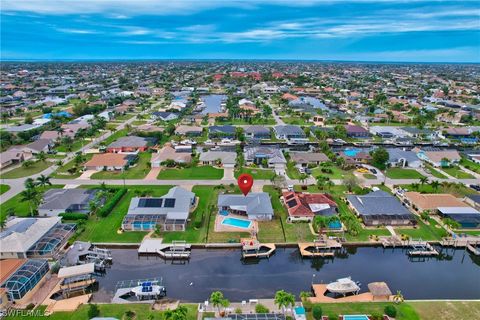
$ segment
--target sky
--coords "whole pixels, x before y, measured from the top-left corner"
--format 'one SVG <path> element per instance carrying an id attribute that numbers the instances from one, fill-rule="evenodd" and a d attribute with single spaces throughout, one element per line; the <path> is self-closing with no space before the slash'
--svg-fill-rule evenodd
<path id="1" fill-rule="evenodd" d="M 429 62 L 471 62 L 480 63 L 480 1 L 358 0 L 171 0 L 1 0 L 1 33 L 0 46 L 2 60 L 16 59 L 20 60 L 105 59 L 255 59 Z"/>

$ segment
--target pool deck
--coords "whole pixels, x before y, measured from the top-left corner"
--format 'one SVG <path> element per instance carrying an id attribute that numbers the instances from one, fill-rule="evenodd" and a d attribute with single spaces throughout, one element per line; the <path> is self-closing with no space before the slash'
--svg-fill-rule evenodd
<path id="1" fill-rule="evenodd" d="M 324 295 L 327 291 L 326 284 L 312 284 L 312 289 L 314 293 L 314 297 L 308 298 L 310 302 L 315 303 L 337 303 L 360 302 L 373 302 L 374 300 L 372 293 L 368 292 L 344 297 L 332 298 Z"/>
<path id="2" fill-rule="evenodd" d="M 214 231 L 217 232 L 241 232 L 258 233 L 258 225 L 257 221 L 248 220 L 248 218 L 247 217 L 238 215 L 230 214 L 226 216 L 218 214 L 216 215 Z M 247 220 L 251 222 L 250 227 L 248 228 L 241 228 L 222 224 L 223 220 L 227 218 L 234 218 L 242 220 Z"/>

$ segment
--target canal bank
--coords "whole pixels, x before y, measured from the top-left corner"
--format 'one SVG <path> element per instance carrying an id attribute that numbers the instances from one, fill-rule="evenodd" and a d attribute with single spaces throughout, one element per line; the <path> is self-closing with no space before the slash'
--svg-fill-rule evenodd
<path id="1" fill-rule="evenodd" d="M 99 291 L 94 294 L 93 301 L 109 303 L 118 281 L 161 277 L 167 289 L 167 297 L 190 302 L 201 302 L 207 300 L 212 291 L 221 290 L 230 301 L 267 298 L 273 297 L 276 291 L 283 289 L 293 293 L 298 297 L 301 291 L 310 291 L 312 283 L 328 283 L 342 277 L 350 276 L 362 284 L 361 289 L 365 290 L 368 283 L 376 281 L 385 281 L 394 293 L 399 289 L 407 299 L 480 299 L 480 259 L 462 249 L 446 248 L 438 248 L 440 254 L 436 257 L 413 259 L 407 255 L 405 249 L 364 246 L 345 246 L 344 250 L 340 251 L 330 258 L 302 259 L 298 248 L 278 247 L 275 253 L 268 259 L 254 259 L 242 260 L 240 248 L 193 249 L 190 260 L 184 261 L 165 261 L 156 256 L 139 256 L 135 248 L 112 249 L 113 264 L 104 276 L 98 277 Z"/>

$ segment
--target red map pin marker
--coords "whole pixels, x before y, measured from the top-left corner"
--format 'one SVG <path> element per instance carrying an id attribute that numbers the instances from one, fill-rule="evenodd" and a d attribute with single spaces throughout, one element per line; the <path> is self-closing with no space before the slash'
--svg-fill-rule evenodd
<path id="1" fill-rule="evenodd" d="M 238 179 L 238 181 L 237 179 L 238 185 L 245 197 L 248 193 L 249 193 L 253 185 L 253 179 L 251 175 L 247 174 L 241 174 Z"/>

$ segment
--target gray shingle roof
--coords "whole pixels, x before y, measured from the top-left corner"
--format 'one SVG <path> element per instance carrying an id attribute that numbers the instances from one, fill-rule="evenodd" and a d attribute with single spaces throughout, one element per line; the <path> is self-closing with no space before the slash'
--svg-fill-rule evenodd
<path id="1" fill-rule="evenodd" d="M 135 136 L 125 136 L 127 137 L 122 137 L 118 139 L 118 140 L 111 143 L 108 147 L 110 148 L 131 147 L 143 147 L 151 145 L 153 143 L 153 139 Z"/>
<path id="2" fill-rule="evenodd" d="M 92 189 L 50 189 L 44 193 L 43 198 L 43 204 L 39 206 L 38 210 L 72 210 L 79 209 L 83 206 L 87 206 L 89 202 L 93 199 L 97 191 Z"/>
<path id="3" fill-rule="evenodd" d="M 347 199 L 360 215 L 407 215 L 411 214 L 400 202 L 397 198 L 390 194 L 382 190 L 378 190 L 365 195 L 348 195 Z"/>
<path id="4" fill-rule="evenodd" d="M 277 147 L 259 146 L 253 147 L 245 147 L 245 159 L 252 161 L 256 158 L 263 157 L 267 158 L 269 163 L 273 164 L 277 163 L 282 164 L 287 162 L 281 150 Z"/>
<path id="5" fill-rule="evenodd" d="M 286 135 L 293 136 L 291 135 L 300 136 L 306 136 L 304 132 L 299 126 L 291 125 L 278 125 L 274 127 L 278 135 Z"/>
<path id="6" fill-rule="evenodd" d="M 217 204 L 219 208 L 222 207 L 228 207 L 232 206 L 241 207 L 245 207 L 246 212 L 249 216 L 254 215 L 273 215 L 273 210 L 270 199 L 269 194 L 265 192 L 261 192 L 259 193 L 250 193 L 246 196 L 238 194 L 225 194 L 219 195 Z"/>

